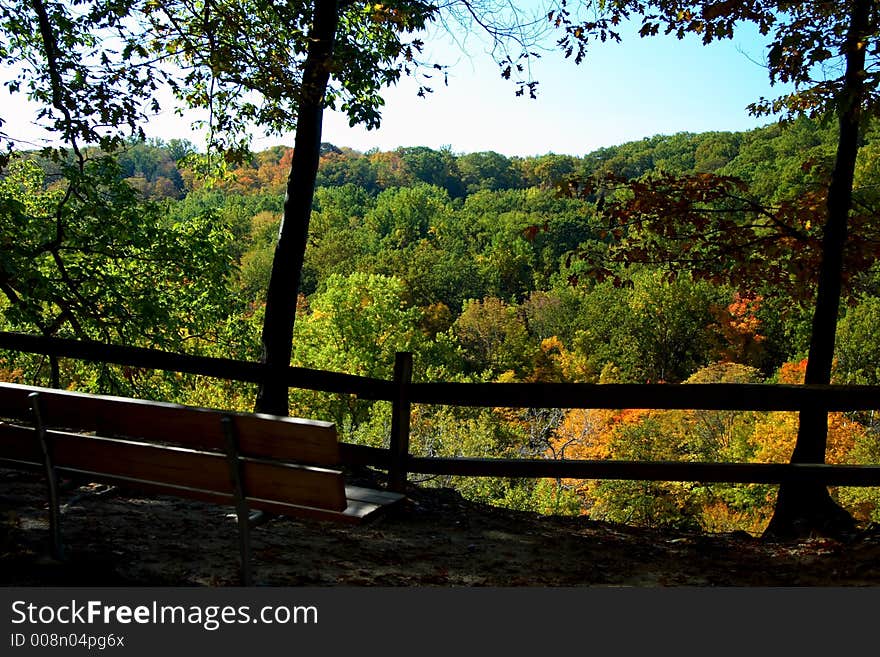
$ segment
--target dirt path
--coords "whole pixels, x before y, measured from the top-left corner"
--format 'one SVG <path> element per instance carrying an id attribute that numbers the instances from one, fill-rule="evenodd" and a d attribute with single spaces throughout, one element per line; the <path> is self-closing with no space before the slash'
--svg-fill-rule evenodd
<path id="1" fill-rule="evenodd" d="M 594 522 L 584 518 L 547 517 L 469 503 L 449 489 L 413 489 L 404 507 L 361 528 L 273 518 L 253 531 L 254 563 L 257 584 L 273 586 L 799 586 L 880 586 L 880 528 L 868 528 L 859 539 L 847 544 L 821 539 L 782 544 L 766 543 L 744 534 L 718 535 L 658 531 Z M 88 486 L 66 491 L 62 531 L 68 552 L 66 562 L 57 563 L 46 557 L 48 532 L 42 480 L 36 475 L 0 470 L 0 585 L 125 585 L 224 586 L 237 584 L 237 535 L 229 509 L 171 498 L 141 498 L 123 490 Z"/>

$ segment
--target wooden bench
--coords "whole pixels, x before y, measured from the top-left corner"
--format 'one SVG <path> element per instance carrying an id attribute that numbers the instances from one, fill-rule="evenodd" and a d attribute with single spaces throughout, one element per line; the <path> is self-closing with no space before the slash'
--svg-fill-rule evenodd
<path id="1" fill-rule="evenodd" d="M 250 561 L 250 512 L 257 509 L 275 514 L 344 522 L 361 522 L 403 499 L 403 494 L 346 485 L 340 467 L 340 449 L 335 426 L 330 423 L 267 415 L 228 412 L 158 402 L 94 395 L 0 382 L 0 462 L 16 467 L 45 469 L 48 492 L 52 555 L 62 558 L 58 475 L 89 481 L 113 484 L 235 507 L 239 533 L 242 584 L 253 584 Z"/>

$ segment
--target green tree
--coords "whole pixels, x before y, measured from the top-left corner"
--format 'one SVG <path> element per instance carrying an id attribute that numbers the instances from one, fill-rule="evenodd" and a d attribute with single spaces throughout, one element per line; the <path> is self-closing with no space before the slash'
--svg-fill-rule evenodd
<path id="1" fill-rule="evenodd" d="M 331 275 L 308 303 L 308 310 L 296 324 L 294 360 L 295 365 L 387 379 L 391 378 L 396 353 L 400 351 L 414 352 L 419 349 L 422 334 L 418 327 L 420 311 L 406 304 L 406 288 L 400 279 L 372 274 L 356 273 L 346 277 Z M 306 395 L 311 409 L 323 409 L 322 415 L 327 415 L 344 430 L 354 430 L 368 418 L 371 404 L 346 397 L 335 397 L 330 400 L 319 401 L 314 395 Z"/>
<path id="2" fill-rule="evenodd" d="M 372 193 L 378 191 L 377 174 L 368 157 L 351 149 L 337 149 L 322 153 L 316 181 L 316 187 L 335 187 L 347 185 L 354 185 Z"/>
<path id="3" fill-rule="evenodd" d="M 684 276 L 672 281 L 665 281 L 660 271 L 643 270 L 632 274 L 625 285 L 616 286 L 607 281 L 597 285 L 585 295 L 578 318 L 579 329 L 574 336 L 574 348 L 589 359 L 592 370 L 598 373 L 611 363 L 625 382 L 680 382 L 711 360 L 713 319 L 710 308 L 724 296 L 724 291 L 702 282 L 695 282 Z"/>
<path id="4" fill-rule="evenodd" d="M 4 243 L 0 260 L 0 290 L 5 298 L 4 315 L 12 328 L 36 330 L 43 335 L 179 349 L 190 337 L 201 334 L 223 314 L 228 304 L 225 284 L 231 272 L 230 235 L 211 215 L 194 216 L 185 222 L 172 222 L 163 216 L 163 205 L 144 201 L 123 179 L 113 158 L 95 157 L 81 163 L 63 165 L 63 183 L 46 189 L 43 171 L 35 161 L 14 158 L 0 182 L 0 236 Z M 57 363 L 53 362 L 52 385 L 60 384 Z"/>
<path id="5" fill-rule="evenodd" d="M 416 147 L 401 147 L 396 151 L 400 156 L 406 168 L 415 180 L 431 185 L 444 188 L 451 198 L 457 198 L 465 195 L 456 158 L 449 149 L 445 148 L 438 151 L 425 147 Z"/>
<path id="6" fill-rule="evenodd" d="M 186 74 L 173 87 L 190 105 L 211 109 L 211 142 L 228 155 L 241 151 L 247 142 L 240 137 L 251 122 L 278 133 L 297 127 L 283 212 L 267 294 L 263 340 L 267 376 L 256 401 L 257 410 L 279 414 L 287 413 L 286 370 L 290 361 L 296 298 L 299 291 L 320 154 L 323 107 L 336 107 L 347 113 L 351 122 L 377 127 L 380 119 L 381 89 L 417 68 L 421 40 L 405 36 L 423 28 L 440 10 L 433 5 L 405 0 L 373 5 L 325 0 L 280 6 L 247 0 L 228 0 L 217 5 L 166 2 L 147 6 L 159 50 L 172 53 Z M 501 40 L 504 30 L 490 30 L 492 37 Z M 467 5 L 473 17 L 482 13 Z"/>
<path id="7" fill-rule="evenodd" d="M 4 82 L 10 93 L 24 92 L 41 106 L 37 122 L 57 135 L 67 148 L 78 153 L 82 145 L 97 144 L 107 151 L 119 146 L 130 136 L 143 137 L 142 125 L 149 110 L 154 109 L 153 96 L 159 85 L 147 46 L 147 40 L 139 24 L 128 21 L 130 7 L 106 0 L 87 0 L 77 3 L 14 0 L 0 5 L 0 32 L 3 36 L 0 60 L 14 74 Z M 0 133 L 0 142 L 11 148 L 15 137 Z M 105 48 L 107 38 L 113 38 L 114 48 Z"/>
<path id="8" fill-rule="evenodd" d="M 594 518 L 643 526 L 654 527 L 699 528 L 699 497 L 696 484 L 688 482 L 621 481 L 608 480 L 595 483 L 590 514 Z M 610 458 L 624 460 L 647 461 L 680 460 L 687 455 L 679 441 L 679 432 L 672 418 L 662 413 L 643 412 L 630 419 L 621 421 L 614 425 L 609 440 Z"/>
<path id="9" fill-rule="evenodd" d="M 468 195 L 481 190 L 494 191 L 522 187 L 522 181 L 517 176 L 510 159 L 505 156 L 490 150 L 489 152 L 472 153 L 460 156 L 457 160 L 462 182 Z"/>
<path id="10" fill-rule="evenodd" d="M 880 385 L 880 328 L 880 298 L 868 297 L 847 311 L 839 326 L 836 346 L 835 381 L 844 384 Z"/>
<path id="11" fill-rule="evenodd" d="M 394 248 L 404 248 L 428 236 L 431 226 L 446 222 L 444 216 L 451 212 L 450 200 L 444 189 L 422 184 L 412 187 L 394 188 L 383 191 L 377 198 L 375 205 L 365 217 L 365 221 L 380 236 L 387 247 Z"/>
<path id="12" fill-rule="evenodd" d="M 577 319 L 583 306 L 583 297 L 575 290 L 566 287 L 547 291 L 536 290 L 531 292 L 528 297 L 521 305 L 522 311 L 528 332 L 538 340 L 542 340 L 555 337 L 560 339 L 563 343 L 570 344 L 578 327 Z"/>
<path id="13" fill-rule="evenodd" d="M 619 40 L 616 26 L 632 13 L 642 17 L 641 36 L 655 35 L 662 31 L 682 38 L 688 34 L 699 34 L 705 44 L 732 36 L 738 22 L 755 23 L 763 33 L 772 35 L 767 57 L 771 83 L 791 83 L 795 91 L 773 100 L 760 99 L 750 106 L 755 114 L 818 115 L 837 118 L 837 147 L 824 201 L 824 216 L 822 220 L 821 260 L 816 281 L 816 292 L 806 384 L 826 384 L 830 382 L 839 304 L 843 285 L 844 257 L 853 206 L 853 182 L 864 116 L 875 114 L 878 106 L 877 39 L 880 22 L 876 5 L 870 0 L 840 0 L 836 2 L 806 3 L 777 0 L 731 0 L 723 2 L 698 2 L 617 0 L 606 4 L 607 13 L 583 23 L 572 19 L 572 14 L 564 8 L 550 16 L 566 32 L 560 42 L 570 55 L 577 51 L 578 62 L 585 56 L 587 40 L 598 35 L 603 41 L 610 37 Z M 815 531 L 836 534 L 852 531 L 852 518 L 833 502 L 825 487 L 817 485 L 787 484 L 780 487 L 776 511 L 766 533 L 775 537 L 802 535 Z M 802 412 L 798 439 L 792 457 L 792 462 L 824 463 L 828 425 L 827 413 L 821 409 L 809 409 Z"/>
<path id="14" fill-rule="evenodd" d="M 694 153 L 694 170 L 701 172 L 713 172 L 727 165 L 739 152 L 740 135 L 733 133 L 712 133 L 707 135 L 701 135 L 699 142 Z"/>
<path id="15" fill-rule="evenodd" d="M 529 368 L 536 346 L 529 338 L 523 319 L 515 306 L 509 306 L 500 299 L 488 297 L 481 301 L 473 300 L 467 304 L 453 326 L 453 332 L 464 349 L 464 354 L 472 372 L 494 379 L 507 372 L 511 372 L 518 378 L 524 378 Z"/>
<path id="16" fill-rule="evenodd" d="M 529 187 L 554 188 L 566 177 L 575 172 L 576 158 L 569 155 L 550 154 L 532 158 L 526 158 L 517 162 L 524 184 Z"/>
<path id="17" fill-rule="evenodd" d="M 357 271 L 376 271 L 368 262 L 378 250 L 380 241 L 379 235 L 364 220 L 364 215 L 370 212 L 376 200 L 364 189 L 350 184 L 341 187 L 317 188 L 315 198 L 315 207 L 310 224 L 310 243 L 305 255 L 300 292 L 310 296 L 317 288 L 319 283 L 334 274 L 347 276 Z"/>
<path id="18" fill-rule="evenodd" d="M 421 239 L 406 250 L 383 251 L 376 256 L 375 266 L 379 273 L 400 276 L 406 283 L 414 304 L 423 307 L 439 304 L 458 314 L 467 300 L 487 293 L 489 286 L 485 275 L 471 258 L 445 250 L 443 239 Z"/>

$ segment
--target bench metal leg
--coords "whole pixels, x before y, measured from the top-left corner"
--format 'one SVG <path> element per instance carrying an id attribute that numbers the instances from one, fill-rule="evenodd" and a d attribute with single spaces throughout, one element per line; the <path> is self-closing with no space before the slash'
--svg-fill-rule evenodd
<path id="1" fill-rule="evenodd" d="M 250 530 L 250 514 L 245 495 L 241 465 L 233 417 L 224 414 L 221 420 L 227 448 L 227 455 L 235 504 L 239 538 L 241 569 L 241 582 L 243 586 L 252 586 L 253 582 L 251 562 Z"/>
<path id="2" fill-rule="evenodd" d="M 57 560 L 63 560 L 64 553 L 60 529 L 60 505 L 58 491 L 57 473 L 55 469 L 45 426 L 43 422 L 39 393 L 34 392 L 29 395 L 30 405 L 34 420 L 35 431 L 43 457 L 49 498 L 49 521 L 51 548 L 52 557 Z"/>

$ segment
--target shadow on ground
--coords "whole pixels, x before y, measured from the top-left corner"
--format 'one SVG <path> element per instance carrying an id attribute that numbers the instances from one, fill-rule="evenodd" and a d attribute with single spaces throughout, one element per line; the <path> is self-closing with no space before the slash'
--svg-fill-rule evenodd
<path id="1" fill-rule="evenodd" d="M 814 539 L 788 543 L 768 543 L 742 533 L 713 535 L 644 529 L 574 518 L 541 516 L 468 502 L 449 489 L 414 489 L 402 507 L 362 527 L 273 517 L 253 530 L 254 572 L 258 585 L 284 586 L 880 586 L 880 528 L 870 527 L 851 543 Z M 126 490 L 93 485 L 71 486 L 64 490 L 62 531 L 66 549 L 65 561 L 57 562 L 48 557 L 48 530 L 44 486 L 37 474 L 0 470 L 0 586 L 229 586 L 238 584 L 238 546 L 235 522 L 226 508 L 165 497 L 145 498 Z"/>

